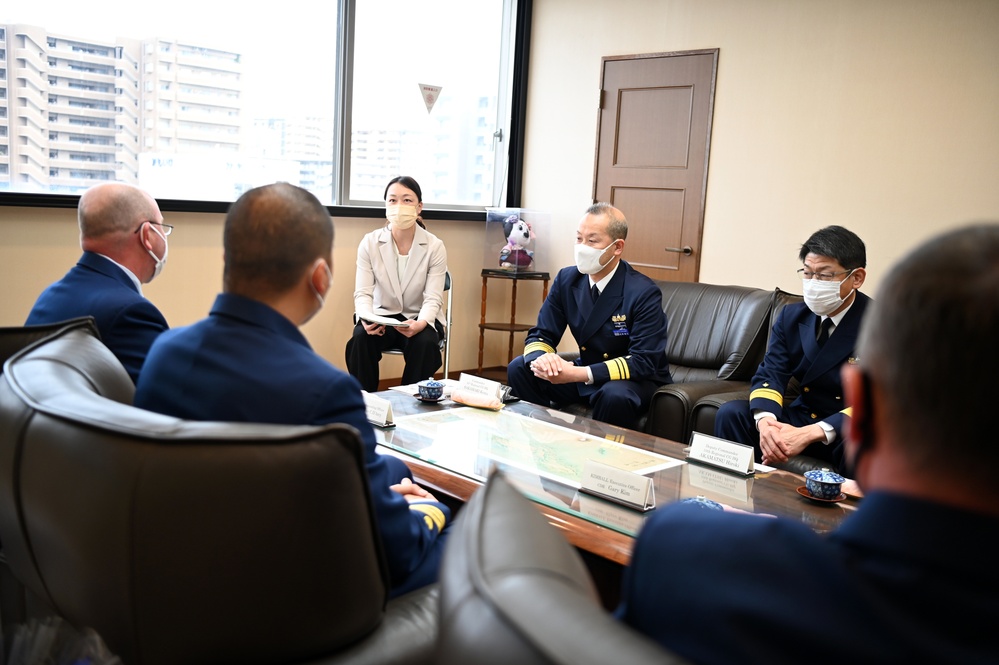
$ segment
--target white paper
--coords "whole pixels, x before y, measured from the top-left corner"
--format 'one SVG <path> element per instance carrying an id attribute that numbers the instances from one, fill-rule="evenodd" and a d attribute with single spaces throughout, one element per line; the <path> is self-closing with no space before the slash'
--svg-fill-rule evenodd
<path id="1" fill-rule="evenodd" d="M 376 323 L 387 326 L 394 327 L 408 327 L 410 323 L 392 318 L 369 313 L 364 315 L 357 314 L 358 318 L 371 323 Z"/>

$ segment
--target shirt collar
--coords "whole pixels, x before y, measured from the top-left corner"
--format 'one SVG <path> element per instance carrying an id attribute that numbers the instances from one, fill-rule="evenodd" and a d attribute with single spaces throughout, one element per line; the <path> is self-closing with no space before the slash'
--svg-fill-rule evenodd
<path id="1" fill-rule="evenodd" d="M 589 282 L 591 287 L 595 284 L 602 293 L 613 277 L 620 266 L 620 260 L 618 260 L 616 264 L 609 274 L 607 275 L 598 282 L 594 282 L 591 275 L 589 278 Z"/>
<path id="2" fill-rule="evenodd" d="M 138 278 L 127 268 L 108 256 L 103 254 L 97 253 L 100 256 L 111 262 L 125 272 L 125 273 L 134 284 L 139 294 L 142 295 L 142 285 Z"/>

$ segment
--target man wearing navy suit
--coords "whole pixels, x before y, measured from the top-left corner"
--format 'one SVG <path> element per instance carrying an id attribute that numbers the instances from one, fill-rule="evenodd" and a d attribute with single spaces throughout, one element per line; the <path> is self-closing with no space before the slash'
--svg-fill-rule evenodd
<path id="1" fill-rule="evenodd" d="M 802 278 L 804 302 L 786 306 L 778 315 L 764 360 L 753 377 L 750 399 L 727 402 L 720 407 L 715 419 L 715 435 L 721 438 L 754 446 L 759 461 L 771 464 L 802 454 L 828 461 L 830 466 L 839 467 L 842 460 L 842 433 L 844 417 L 850 414 L 844 402 L 840 371 L 843 364 L 856 361 L 855 349 L 861 322 L 869 307 L 870 299 L 859 291 L 866 277 L 866 249 L 861 238 L 839 225 L 818 230 L 801 246 L 799 257 L 804 266 L 798 272 Z M 800 384 L 800 394 L 788 404 L 784 405 L 784 393 L 792 377 Z"/>
<path id="2" fill-rule="evenodd" d="M 29 325 L 53 323 L 82 316 L 93 316 L 103 342 L 121 362 L 135 382 L 150 346 L 159 334 L 168 329 L 166 320 L 156 307 L 142 295 L 142 284 L 150 282 L 159 274 L 166 262 L 168 253 L 167 237 L 174 227 L 163 223 L 163 217 L 154 199 L 142 190 L 123 183 L 106 183 L 89 188 L 80 198 L 78 212 L 81 245 L 84 252 L 78 263 L 61 279 L 45 289 L 35 303 L 25 323 Z"/>
<path id="3" fill-rule="evenodd" d="M 835 531 L 819 535 L 800 522 L 676 504 L 658 509 L 639 532 L 629 570 L 625 572 L 618 616 L 687 661 L 704 665 L 738 663 L 999 663 L 995 618 L 999 615 L 999 573 L 991 543 L 999 542 L 999 442 L 989 415 L 995 407 L 995 378 L 999 373 L 995 341 L 999 323 L 999 223 L 958 229 L 927 241 L 890 270 L 864 320 L 858 346 L 858 363 L 842 367 L 843 384 L 853 415 L 845 421 L 845 460 L 865 496 Z"/>
<path id="4" fill-rule="evenodd" d="M 627 222 L 622 212 L 606 203 L 596 203 L 589 208 L 578 226 L 575 249 L 576 265 L 562 269 L 556 276 L 551 289 L 539 313 L 536 326 L 528 332 L 523 355 L 513 360 L 508 367 L 508 382 L 514 394 L 525 400 L 546 406 L 550 404 L 586 403 L 591 406 L 594 419 L 627 428 L 634 428 L 640 416 L 647 411 L 651 397 L 658 387 L 672 381 L 666 356 L 667 322 L 662 306 L 662 293 L 654 282 L 621 259 L 627 234 Z M 579 346 L 579 357 L 572 363 L 557 355 L 556 348 L 567 326 Z"/>
<path id="5" fill-rule="evenodd" d="M 298 328 L 319 311 L 332 285 L 333 223 L 325 207 L 308 191 L 282 182 L 248 191 L 231 206 L 224 223 L 224 287 L 206 320 L 162 334 L 151 349 L 136 389 L 135 406 L 186 419 L 312 425 L 343 422 L 356 428 L 362 437 L 375 513 L 389 567 L 394 596 L 435 581 L 450 512 L 448 508 L 410 480 L 405 465 L 396 458 L 378 454 L 358 382 L 315 353 Z M 339 576 L 351 571 L 330 571 Z"/>

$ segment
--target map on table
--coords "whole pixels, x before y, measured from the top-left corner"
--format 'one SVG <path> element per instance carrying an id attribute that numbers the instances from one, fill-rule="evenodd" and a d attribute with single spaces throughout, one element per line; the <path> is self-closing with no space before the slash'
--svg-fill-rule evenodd
<path id="1" fill-rule="evenodd" d="M 426 440 L 418 445 L 402 445 L 405 450 L 427 461 L 455 471 L 483 479 L 488 472 L 488 460 L 522 469 L 579 488 L 584 463 L 588 460 L 595 460 L 613 467 L 642 475 L 679 465 L 685 462 L 590 434 L 507 411 L 497 412 L 473 409 L 455 409 L 395 418 L 397 427 Z M 400 436 L 398 432 L 393 436 L 395 447 L 399 447 Z"/>

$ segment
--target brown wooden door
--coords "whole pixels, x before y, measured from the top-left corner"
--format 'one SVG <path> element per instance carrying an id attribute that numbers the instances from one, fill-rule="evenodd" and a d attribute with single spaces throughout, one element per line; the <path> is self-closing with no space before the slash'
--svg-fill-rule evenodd
<path id="1" fill-rule="evenodd" d="M 630 223 L 624 258 L 639 270 L 653 278 L 676 281 L 698 281 L 714 91 L 718 49 L 698 51 L 603 57 L 594 190 L 594 201 L 608 201 L 623 212 Z"/>

